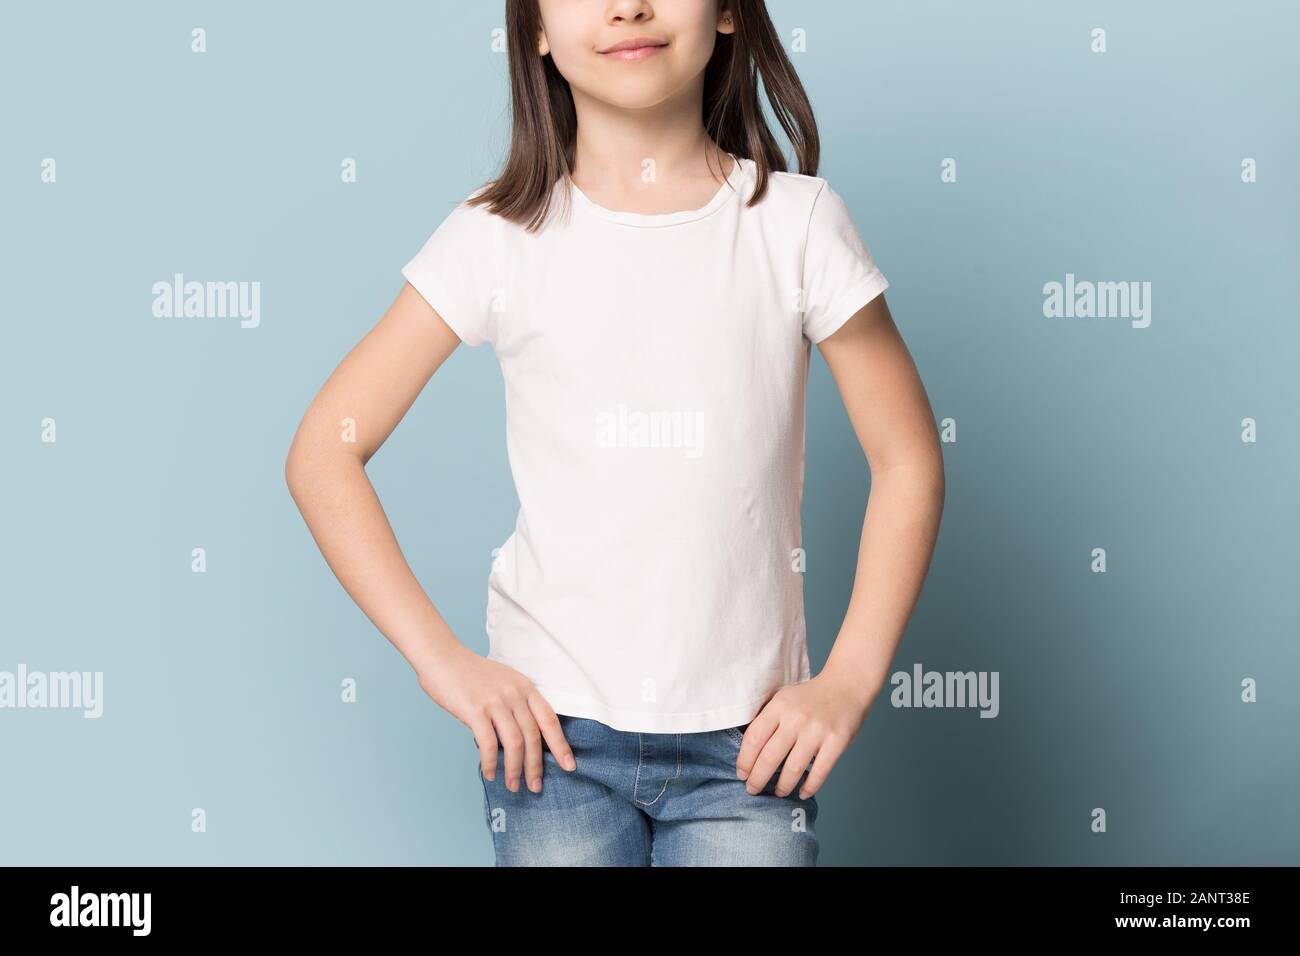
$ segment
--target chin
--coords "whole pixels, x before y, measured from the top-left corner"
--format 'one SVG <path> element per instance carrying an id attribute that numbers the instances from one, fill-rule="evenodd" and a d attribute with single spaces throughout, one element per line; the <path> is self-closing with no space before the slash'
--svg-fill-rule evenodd
<path id="1" fill-rule="evenodd" d="M 660 78 L 643 77 L 634 79 L 625 77 L 615 82 L 609 82 L 601 85 L 601 95 L 593 97 L 619 108 L 631 110 L 646 109 L 658 106 L 671 99 L 676 91 L 672 84 Z"/>
<path id="2" fill-rule="evenodd" d="M 621 109 L 632 111 L 652 109 L 661 105 L 671 98 L 668 94 L 643 95 L 639 93 L 629 93 L 625 95 L 616 95 L 611 98 L 607 98 L 607 102 Z"/>

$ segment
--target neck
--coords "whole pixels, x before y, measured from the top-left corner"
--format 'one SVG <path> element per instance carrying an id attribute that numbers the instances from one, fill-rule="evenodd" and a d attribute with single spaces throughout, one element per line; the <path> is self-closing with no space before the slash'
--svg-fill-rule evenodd
<path id="1" fill-rule="evenodd" d="M 718 181 L 730 171 L 731 160 L 711 139 L 702 122 L 702 78 L 700 89 L 687 92 L 675 99 L 646 110 L 625 110 L 574 92 L 577 123 L 573 180 L 582 190 L 623 196 L 645 193 L 661 185 L 688 187 L 706 180 Z"/>

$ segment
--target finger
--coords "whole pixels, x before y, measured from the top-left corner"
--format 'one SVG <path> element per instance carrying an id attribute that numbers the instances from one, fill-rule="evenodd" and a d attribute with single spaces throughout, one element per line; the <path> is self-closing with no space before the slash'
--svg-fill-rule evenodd
<path id="1" fill-rule="evenodd" d="M 480 754 L 480 766 L 484 777 L 490 781 L 495 779 L 498 751 L 498 741 L 491 720 L 485 716 L 470 727 Z"/>
<path id="2" fill-rule="evenodd" d="M 774 791 L 776 796 L 784 797 L 792 792 L 818 751 L 819 738 L 805 732 L 797 740 L 785 760 Z"/>
<path id="3" fill-rule="evenodd" d="M 814 795 L 826 780 L 833 767 L 847 748 L 847 743 L 834 737 L 829 737 L 824 739 L 813 761 L 813 765 L 799 791 L 799 799 L 804 800 Z"/>
<path id="4" fill-rule="evenodd" d="M 737 757 L 737 777 L 744 781 L 752 771 L 755 761 L 779 725 L 779 716 L 760 712 L 750 723 L 743 736 L 741 747 Z"/>
<path id="5" fill-rule="evenodd" d="M 746 779 L 746 789 L 751 794 L 758 794 L 764 789 L 772 775 L 795 743 L 797 738 L 793 730 L 778 728 L 759 753 L 754 765 Z"/>
<path id="6" fill-rule="evenodd" d="M 505 757 L 505 780 L 507 788 L 513 792 L 518 791 L 524 756 L 524 737 L 512 711 L 502 706 L 493 712 L 493 723 Z"/>
<path id="7" fill-rule="evenodd" d="M 569 744 L 563 733 L 562 726 L 552 707 L 538 691 L 529 697 L 529 705 L 548 748 L 554 757 L 565 770 L 572 771 L 576 769 L 576 761 Z"/>
<path id="8" fill-rule="evenodd" d="M 524 739 L 524 772 L 527 785 L 530 791 L 537 793 L 541 791 L 543 766 L 542 749 L 542 737 L 536 721 L 526 700 L 522 700 L 515 708 L 513 712 Z"/>

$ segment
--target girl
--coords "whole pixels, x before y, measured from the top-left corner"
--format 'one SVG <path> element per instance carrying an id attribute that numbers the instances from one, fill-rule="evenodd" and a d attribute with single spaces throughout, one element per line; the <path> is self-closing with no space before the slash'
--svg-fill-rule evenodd
<path id="1" fill-rule="evenodd" d="M 883 299 L 887 285 L 840 197 L 816 172 L 820 147 L 811 109 L 761 0 L 507 0 L 514 134 L 502 174 L 454 207 L 402 271 L 406 282 L 386 314 L 334 371 L 304 417 L 285 465 L 290 490 L 332 570 L 359 606 L 410 663 L 426 693 L 473 732 L 497 864 L 691 865 L 748 864 L 815 865 L 817 792 L 859 729 L 882 684 L 927 570 L 945 493 L 941 456 L 926 394 Z M 521 506 L 488 577 L 486 659 L 457 641 L 408 568 L 363 468 L 455 346 L 491 343 L 506 384 L 508 458 Z M 827 360 L 871 469 L 872 482 L 851 603 L 824 669 L 811 676 L 803 621 L 801 529 L 806 378 L 812 343 Z M 802 170 L 791 174 L 761 111 L 758 76 Z M 337 441 L 342 418 L 358 423 L 355 443 Z"/>

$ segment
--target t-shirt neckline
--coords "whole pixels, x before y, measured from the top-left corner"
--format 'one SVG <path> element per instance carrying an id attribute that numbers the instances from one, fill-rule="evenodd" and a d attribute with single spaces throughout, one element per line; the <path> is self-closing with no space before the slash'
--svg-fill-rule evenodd
<path id="1" fill-rule="evenodd" d="M 585 194 L 572 180 L 568 180 L 571 192 L 578 205 L 600 218 L 627 225 L 652 228 L 674 225 L 694 221 L 710 215 L 739 194 L 748 161 L 732 153 L 727 153 L 733 160 L 733 165 L 726 178 L 712 198 L 703 206 L 690 210 L 683 210 L 666 213 L 641 213 L 609 209 L 597 203 Z"/>

